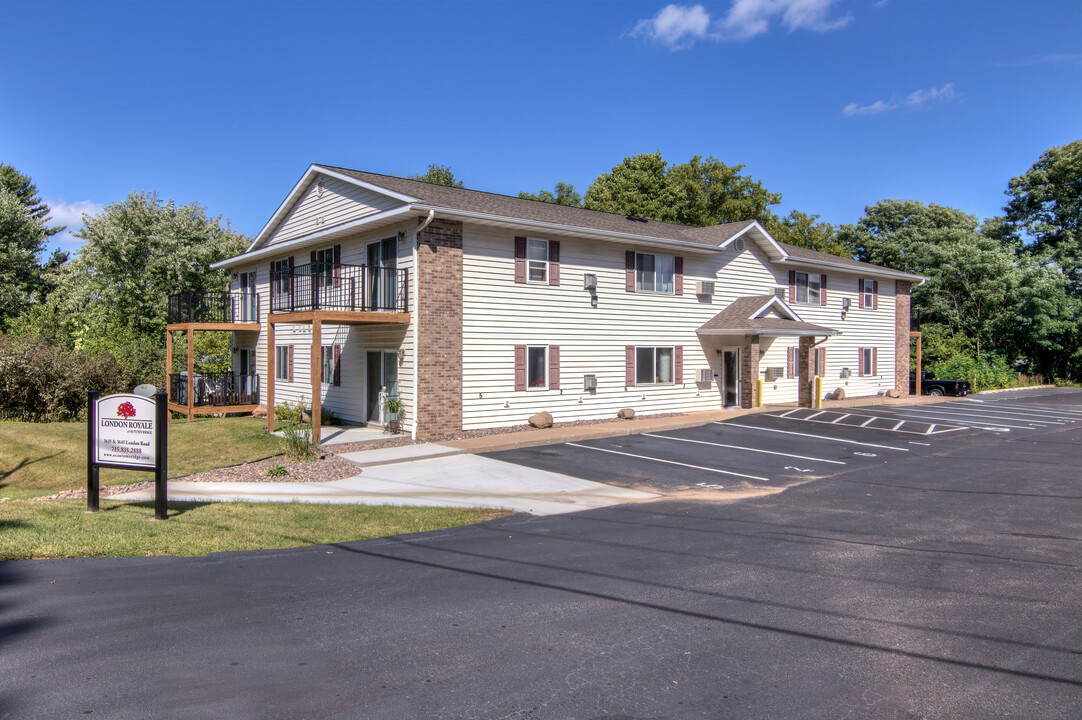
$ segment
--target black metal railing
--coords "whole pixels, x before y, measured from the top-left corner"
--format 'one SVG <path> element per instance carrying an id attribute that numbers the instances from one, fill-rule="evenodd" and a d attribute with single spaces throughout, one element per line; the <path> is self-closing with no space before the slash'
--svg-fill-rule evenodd
<path id="1" fill-rule="evenodd" d="M 169 324 L 190 322 L 213 323 L 259 323 L 259 294 L 247 292 L 227 292 L 205 293 L 187 292 L 169 296 L 169 302 L 167 319 Z"/>
<path id="2" fill-rule="evenodd" d="M 193 380 L 194 406 L 229 406 L 258 405 L 260 397 L 260 376 L 255 374 L 245 375 L 230 372 L 219 374 L 195 374 Z M 188 379 L 187 372 L 169 374 L 169 401 L 181 405 L 188 405 Z"/>
<path id="3" fill-rule="evenodd" d="M 270 312 L 290 312 L 323 309 L 390 312 L 408 312 L 408 271 L 404 269 L 330 263 L 309 263 L 271 273 Z"/>

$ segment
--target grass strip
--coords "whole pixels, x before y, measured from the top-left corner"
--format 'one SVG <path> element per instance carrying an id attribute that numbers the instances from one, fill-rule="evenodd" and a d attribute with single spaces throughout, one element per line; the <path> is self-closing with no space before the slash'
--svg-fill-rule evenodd
<path id="1" fill-rule="evenodd" d="M 303 503 L 232 503 L 169 502 L 169 520 L 153 521 L 153 503 L 102 500 L 99 513 L 85 514 L 85 500 L 25 501 L 0 504 L 0 560 L 50 558 L 177 555 L 194 557 L 223 551 L 285 548 L 360 540 L 468 525 L 508 515 L 507 511 L 482 509 L 343 505 Z"/>

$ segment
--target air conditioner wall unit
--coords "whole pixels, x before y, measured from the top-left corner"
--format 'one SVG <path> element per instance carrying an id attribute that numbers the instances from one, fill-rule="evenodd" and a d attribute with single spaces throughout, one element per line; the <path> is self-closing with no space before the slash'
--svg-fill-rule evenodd
<path id="1" fill-rule="evenodd" d="M 587 391 L 593 390 L 597 390 L 597 378 L 595 374 L 587 374 L 583 376 L 583 389 Z"/>
<path id="2" fill-rule="evenodd" d="M 696 282 L 696 294 L 701 295 L 712 296 L 715 291 L 715 281 L 700 280 Z"/>
<path id="3" fill-rule="evenodd" d="M 584 274 L 584 282 L 583 287 L 588 290 L 591 289 L 596 289 L 598 285 L 597 280 L 597 276 L 594 274 Z"/>
<path id="4" fill-rule="evenodd" d="M 698 381 L 702 383 L 707 383 L 711 382 L 713 378 L 713 374 L 711 368 L 701 368 L 699 371 L 699 376 Z"/>
<path id="5" fill-rule="evenodd" d="M 766 375 L 769 380 L 776 380 L 785 376 L 785 367 L 781 366 L 771 366 L 766 369 Z"/>
<path id="6" fill-rule="evenodd" d="M 851 377 L 851 370 L 848 368 L 843 368 L 840 373 L 840 377 L 843 378 L 847 378 Z"/>

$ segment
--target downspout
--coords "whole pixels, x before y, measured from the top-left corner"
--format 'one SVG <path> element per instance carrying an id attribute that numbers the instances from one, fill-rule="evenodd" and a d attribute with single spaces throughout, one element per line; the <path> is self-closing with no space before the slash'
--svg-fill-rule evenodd
<path id="1" fill-rule="evenodd" d="M 413 374 L 414 386 L 412 409 L 411 438 L 416 442 L 418 429 L 419 387 L 419 292 L 419 235 L 433 220 L 435 216 L 435 210 L 430 210 L 425 220 L 413 231 L 412 254 L 412 280 L 413 300 L 415 309 L 412 319 L 412 333 L 414 356 L 413 360 L 414 370 Z"/>

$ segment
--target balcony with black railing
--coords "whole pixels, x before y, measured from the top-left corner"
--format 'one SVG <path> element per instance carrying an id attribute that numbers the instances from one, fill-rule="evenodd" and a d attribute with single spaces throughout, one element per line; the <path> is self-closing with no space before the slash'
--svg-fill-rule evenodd
<path id="1" fill-rule="evenodd" d="M 402 313 L 408 312 L 408 271 L 404 269 L 334 263 L 311 263 L 271 272 L 270 313 L 281 313 L 320 310 Z"/>
<path id="2" fill-rule="evenodd" d="M 260 401 L 260 376 L 255 374 L 245 375 L 230 372 L 217 374 L 205 374 L 195 373 L 192 377 L 194 407 L 204 407 L 257 406 Z M 189 376 L 185 372 L 170 374 L 168 399 L 170 403 L 187 406 L 188 402 Z"/>
<path id="3" fill-rule="evenodd" d="M 169 296 L 167 319 L 168 324 L 196 323 L 215 324 L 259 323 L 259 295 L 251 292 L 226 292 L 204 293 L 188 292 Z"/>

